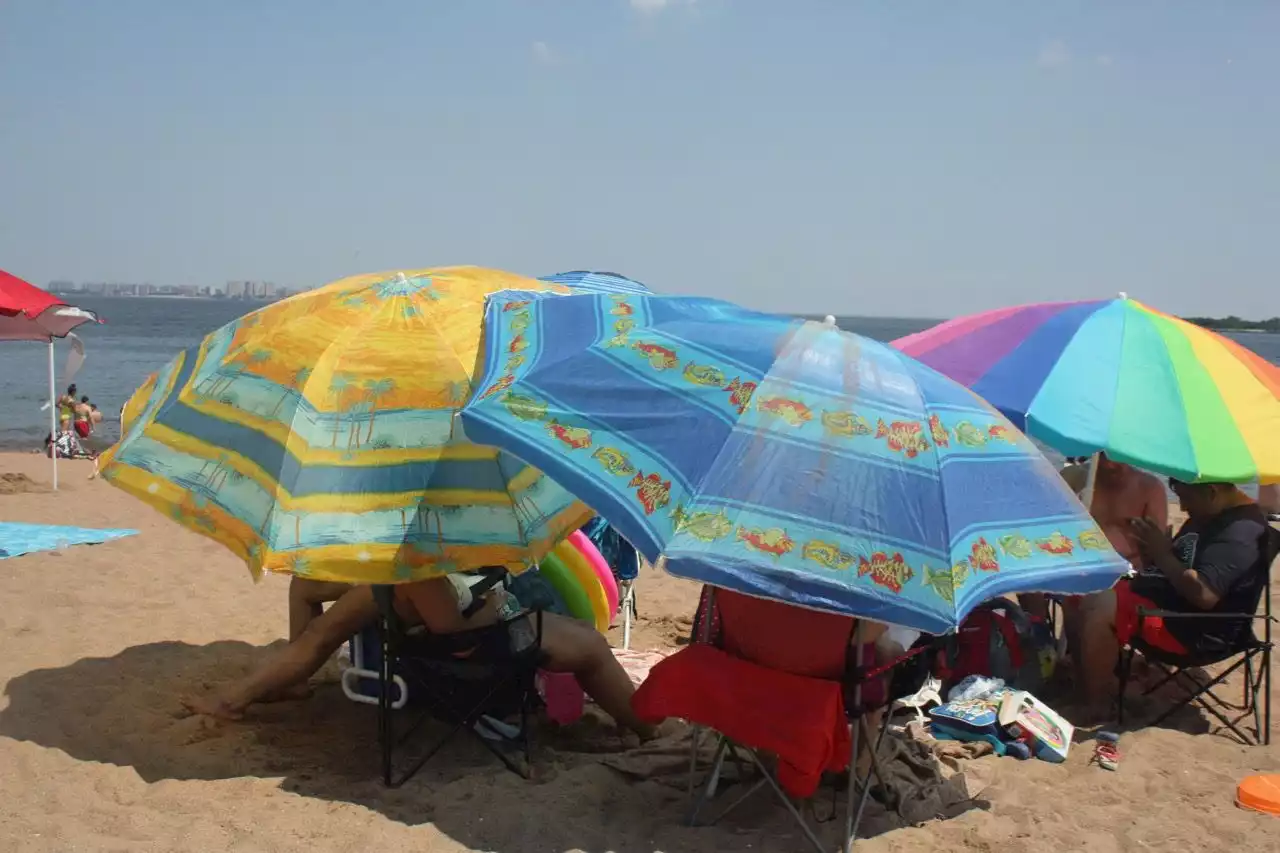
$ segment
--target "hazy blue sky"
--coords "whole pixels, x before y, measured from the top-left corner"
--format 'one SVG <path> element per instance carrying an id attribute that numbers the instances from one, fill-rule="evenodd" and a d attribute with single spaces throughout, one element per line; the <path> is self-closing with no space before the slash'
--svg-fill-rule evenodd
<path id="1" fill-rule="evenodd" d="M 1016 302 L 1129 293 L 1173 312 L 1280 314 L 1280 50 L 1280 3 L 1263 0 L 1152 2 L 757 0 L 190 0 L 5 0 L 0 5 L 0 266 L 41 283 L 57 278 L 212 284 L 242 277 L 311 286 L 357 271 L 472 262 L 535 274 L 578 268 L 615 269 L 663 290 L 723 295 L 755 307 L 841 313 L 941 316 Z"/>

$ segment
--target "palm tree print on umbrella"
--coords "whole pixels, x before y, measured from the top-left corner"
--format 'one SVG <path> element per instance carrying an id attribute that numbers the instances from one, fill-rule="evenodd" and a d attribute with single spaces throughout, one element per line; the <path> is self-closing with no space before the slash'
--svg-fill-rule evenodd
<path id="1" fill-rule="evenodd" d="M 213 459 L 206 459 L 196 475 L 196 480 L 211 494 L 215 494 L 225 483 L 228 477 L 233 471 L 230 465 L 230 457 L 227 452 L 221 451 Z M 244 475 L 238 475 L 242 479 Z"/>
<path id="2" fill-rule="evenodd" d="M 271 351 L 259 348 L 238 347 L 230 353 L 226 361 L 216 372 L 202 380 L 196 388 L 204 396 L 222 401 L 229 399 L 234 401 L 234 397 L 228 397 L 227 393 L 234 382 L 243 376 L 250 368 L 263 364 L 272 358 Z"/>
<path id="3" fill-rule="evenodd" d="M 330 395 L 334 401 L 333 432 L 331 447 L 336 449 L 338 437 L 342 431 L 344 424 L 344 420 L 341 416 L 351 404 L 347 398 L 349 392 L 355 385 L 354 378 L 346 374 L 335 372 L 331 378 L 329 387 Z"/>
<path id="4" fill-rule="evenodd" d="M 277 417 L 285 402 L 296 397 L 301 400 L 302 390 L 314 370 L 310 367 L 301 367 L 295 371 L 268 417 L 273 419 Z"/>
<path id="5" fill-rule="evenodd" d="M 369 405 L 368 427 L 365 437 L 365 442 L 369 442 L 372 438 L 378 403 L 380 399 L 395 390 L 395 381 L 389 378 L 384 378 L 373 380 L 366 380 L 363 386 Z"/>

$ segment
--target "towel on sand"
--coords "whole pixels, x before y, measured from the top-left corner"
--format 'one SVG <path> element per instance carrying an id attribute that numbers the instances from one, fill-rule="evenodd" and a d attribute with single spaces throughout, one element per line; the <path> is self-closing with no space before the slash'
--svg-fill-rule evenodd
<path id="1" fill-rule="evenodd" d="M 34 552 L 56 549 L 77 544 L 97 544 L 113 539 L 134 535 L 138 531 L 127 529 L 97 529 L 68 526 L 0 522 L 0 558 L 15 557 Z"/>

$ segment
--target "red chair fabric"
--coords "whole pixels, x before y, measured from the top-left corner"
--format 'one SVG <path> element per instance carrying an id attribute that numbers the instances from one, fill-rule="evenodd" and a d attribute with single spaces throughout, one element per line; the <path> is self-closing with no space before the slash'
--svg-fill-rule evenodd
<path id="1" fill-rule="evenodd" d="M 725 590 L 715 590 L 714 601 L 720 616 L 723 648 L 729 653 L 762 666 L 798 675 L 839 681 L 846 675 L 846 661 L 854 625 L 854 619 L 753 597 Z M 869 665 L 874 658 L 866 658 Z"/>
<path id="2" fill-rule="evenodd" d="M 851 744 L 840 682 L 808 677 L 765 667 L 704 644 L 693 644 L 656 664 L 633 698 L 633 708 L 642 721 L 655 722 L 667 717 L 676 717 L 715 729 L 737 743 L 778 755 L 778 782 L 792 797 L 809 798 L 816 790 L 823 772 L 847 769 Z"/>

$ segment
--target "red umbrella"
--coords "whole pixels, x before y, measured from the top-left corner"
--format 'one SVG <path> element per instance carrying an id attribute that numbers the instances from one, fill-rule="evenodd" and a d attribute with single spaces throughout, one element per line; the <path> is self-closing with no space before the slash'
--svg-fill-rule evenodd
<path id="1" fill-rule="evenodd" d="M 52 294 L 0 269 L 0 340 L 22 340 L 49 341 L 55 337 L 63 337 L 78 326 L 88 322 L 99 322 L 95 313 L 69 305 Z"/>
<path id="2" fill-rule="evenodd" d="M 67 304 L 50 293 L 0 269 L 0 341 L 47 341 L 49 348 L 49 386 L 51 410 L 51 434 L 57 430 L 57 417 L 53 339 L 65 336 L 83 323 L 100 322 L 95 313 Z M 57 488 L 56 453 L 54 457 L 53 488 Z"/>

